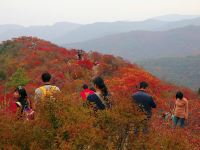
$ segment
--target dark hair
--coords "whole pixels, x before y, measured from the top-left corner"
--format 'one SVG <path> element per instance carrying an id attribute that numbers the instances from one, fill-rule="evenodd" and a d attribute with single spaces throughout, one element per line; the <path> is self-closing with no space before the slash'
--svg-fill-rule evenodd
<path id="1" fill-rule="evenodd" d="M 96 91 L 94 87 L 90 87 L 90 90 L 94 92 L 96 92 Z"/>
<path id="2" fill-rule="evenodd" d="M 180 91 L 179 90 L 176 94 L 176 99 L 178 99 L 182 100 L 183 98 L 183 93 Z"/>
<path id="3" fill-rule="evenodd" d="M 24 88 L 20 86 L 18 86 L 15 90 L 15 92 L 18 92 L 20 96 L 20 98 L 24 98 L 23 99 L 27 98 L 27 93 L 25 89 L 26 88 Z"/>
<path id="4" fill-rule="evenodd" d="M 96 77 L 93 81 L 94 85 L 98 86 L 96 87 L 99 88 L 102 92 L 103 96 L 108 96 L 108 91 L 103 79 L 100 77 Z"/>
<path id="5" fill-rule="evenodd" d="M 83 89 L 88 89 L 88 85 L 86 84 L 84 84 L 83 87 Z"/>
<path id="6" fill-rule="evenodd" d="M 43 73 L 41 77 L 43 82 L 49 82 L 51 79 L 51 74 L 47 73 L 49 72 L 44 72 L 46 73 Z"/>
<path id="7" fill-rule="evenodd" d="M 144 82 L 140 82 L 140 90 L 141 88 L 146 89 L 148 87 L 148 83 L 143 81 Z"/>

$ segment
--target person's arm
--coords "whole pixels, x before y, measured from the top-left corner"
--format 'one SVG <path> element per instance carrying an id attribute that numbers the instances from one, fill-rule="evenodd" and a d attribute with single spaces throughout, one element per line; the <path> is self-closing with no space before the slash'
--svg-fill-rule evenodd
<path id="1" fill-rule="evenodd" d="M 185 119 L 188 119 L 188 101 L 186 99 L 186 103 L 185 114 Z"/>
<path id="2" fill-rule="evenodd" d="M 27 99 L 28 105 L 29 108 L 32 109 L 32 101 L 29 100 L 31 99 Z"/>
<path id="3" fill-rule="evenodd" d="M 172 115 L 174 115 L 176 107 L 176 102 L 175 100 L 174 106 L 171 112 Z"/>
<path id="4" fill-rule="evenodd" d="M 35 92 L 34 100 L 32 102 L 32 109 L 35 110 L 36 108 L 37 103 L 40 99 L 41 95 L 41 91 L 38 89 L 36 89 Z"/>
<path id="5" fill-rule="evenodd" d="M 151 106 L 152 108 L 156 108 L 156 103 L 155 103 L 153 98 L 151 96 Z"/>

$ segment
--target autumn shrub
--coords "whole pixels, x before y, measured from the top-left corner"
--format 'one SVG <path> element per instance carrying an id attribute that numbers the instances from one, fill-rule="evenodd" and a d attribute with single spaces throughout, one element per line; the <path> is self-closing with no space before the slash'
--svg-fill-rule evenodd
<path id="1" fill-rule="evenodd" d="M 32 37 L 22 37 L 3 43 L 0 47 L 0 51 L 2 50 L 0 57 L 0 64 L 1 70 L 5 70 L 7 77 L 12 84 L 10 89 L 5 89 L 5 81 L 0 81 L 0 89 L 1 93 L 0 98 L 1 104 L 9 108 L 1 107 L 0 114 L 0 149 L 24 149 L 37 150 L 48 149 L 52 150 L 56 149 L 73 150 L 92 150 L 96 149 L 100 150 L 145 149 L 155 150 L 160 149 L 191 149 L 198 150 L 199 146 L 199 137 L 198 133 L 199 125 L 199 108 L 200 104 L 192 91 L 185 88 L 180 88 L 162 81 L 158 79 L 136 65 L 127 62 L 119 58 L 94 52 L 86 53 L 83 58 L 87 61 L 79 62 L 76 60 L 77 50 L 68 50 L 57 46 L 48 42 Z M 57 85 L 63 92 L 53 97 L 37 103 L 35 120 L 29 121 L 22 119 L 18 119 L 14 116 L 16 108 L 15 101 L 11 99 L 14 86 L 21 84 L 25 85 L 30 99 L 33 100 L 34 95 L 34 91 L 41 83 L 41 74 L 48 70 L 52 75 L 51 83 Z M 93 75 L 92 62 L 98 62 L 100 75 L 103 77 L 111 95 L 110 99 L 112 104 L 112 108 L 104 111 L 99 111 L 95 113 L 90 107 L 83 107 L 82 101 L 80 95 L 82 88 L 82 84 L 87 83 L 90 87 Z M 189 123 L 186 129 L 182 130 L 172 130 L 170 122 L 161 122 L 160 112 L 169 111 L 171 107 L 174 103 L 173 98 L 177 89 L 182 90 L 189 99 L 190 108 Z M 153 118 L 148 124 L 145 121 L 145 115 L 141 112 L 139 112 L 136 106 L 132 102 L 131 94 L 137 91 L 138 83 L 142 81 L 148 82 L 150 86 L 148 91 L 154 98 L 158 108 L 153 113 Z M 148 125 L 149 133 L 143 134 L 143 128 Z M 135 131 L 136 126 L 140 131 L 136 136 Z M 18 72 L 18 68 L 25 69 Z M 9 92 L 10 97 L 5 91 Z"/>

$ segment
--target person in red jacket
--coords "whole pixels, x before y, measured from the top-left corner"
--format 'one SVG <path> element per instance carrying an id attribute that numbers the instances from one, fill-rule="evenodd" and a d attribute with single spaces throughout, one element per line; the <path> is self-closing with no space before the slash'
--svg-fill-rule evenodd
<path id="1" fill-rule="evenodd" d="M 94 94 L 95 92 L 89 89 L 87 84 L 84 84 L 83 86 L 83 90 L 80 94 L 84 103 L 88 100 L 87 99 L 88 95 Z"/>

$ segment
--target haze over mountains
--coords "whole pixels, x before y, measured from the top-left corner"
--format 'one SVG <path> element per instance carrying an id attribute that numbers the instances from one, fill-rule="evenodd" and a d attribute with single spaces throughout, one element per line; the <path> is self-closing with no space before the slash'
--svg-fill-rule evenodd
<path id="1" fill-rule="evenodd" d="M 128 21 L 106 22 L 99 22 L 91 24 L 82 25 L 74 23 L 65 22 L 57 23 L 53 25 L 49 26 L 35 26 L 25 27 L 17 25 L 0 25 L 0 41 L 7 40 L 13 37 L 24 36 L 35 36 L 43 39 L 48 40 L 60 45 L 65 45 L 70 43 L 81 42 L 94 39 L 103 37 L 109 35 L 122 33 L 126 32 L 142 30 L 147 31 L 164 31 L 172 29 L 177 28 L 183 27 L 191 25 L 200 25 L 200 16 L 186 15 L 180 15 L 172 14 L 174 15 L 169 15 L 157 17 L 142 21 Z"/>
<path id="2" fill-rule="evenodd" d="M 84 25 L 66 22 L 62 22 L 47 26 L 33 26 L 27 27 L 16 25 L 0 25 L 0 41 L 8 40 L 14 37 L 25 36 L 32 36 L 41 38 L 55 43 L 68 48 L 77 48 L 87 50 L 93 50 L 105 53 L 108 53 L 116 55 L 121 56 L 131 61 L 136 61 L 146 59 L 166 57 L 177 56 L 183 56 L 199 54 L 200 46 L 200 41 L 199 43 L 200 35 L 200 16 L 190 15 L 179 15 L 173 14 L 169 15 L 157 17 L 143 21 L 133 22 L 124 21 L 112 22 L 100 22 L 89 24 Z"/>
<path id="3" fill-rule="evenodd" d="M 99 51 L 103 53 L 108 53 L 117 55 L 125 58 L 131 61 L 135 61 L 147 59 L 151 58 L 151 59 L 155 58 L 168 57 L 184 56 L 200 54 L 200 41 L 199 43 L 200 35 L 200 26 L 189 26 L 183 28 L 175 29 L 167 31 L 161 31 L 157 32 L 153 31 L 135 31 L 113 35 L 107 36 L 101 38 L 80 43 L 76 43 L 67 45 L 67 47 L 73 47 L 86 49 L 91 50 Z"/>
<path id="4" fill-rule="evenodd" d="M 200 55 L 196 56 L 191 56 L 175 58 L 162 58 L 155 60 L 148 60 L 138 63 L 142 66 L 147 70 L 156 76 L 162 79 L 162 80 L 166 80 L 170 82 L 175 83 L 178 85 L 183 85 L 191 88 L 195 90 L 198 90 L 200 87 L 200 82 L 199 78 L 200 74 Z"/>
<path id="5" fill-rule="evenodd" d="M 173 14 L 167 14 L 169 15 L 160 16 L 152 18 L 158 20 L 162 21 L 166 21 L 170 22 L 175 21 L 179 21 L 188 19 L 192 19 L 200 17 L 199 15 L 187 15 Z"/>
<path id="6" fill-rule="evenodd" d="M 57 38 L 64 35 L 69 32 L 78 28 L 82 25 L 73 23 L 65 22 L 60 22 L 58 23 L 53 24 L 55 25 L 43 26 L 33 26 L 27 27 L 16 25 L 0 25 L 0 41 L 2 41 L 10 39 L 14 37 L 25 36 L 33 36 L 37 37 L 51 41 L 53 41 Z"/>

